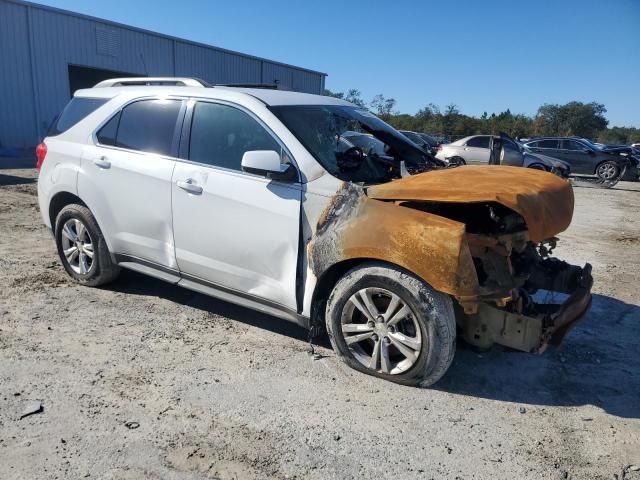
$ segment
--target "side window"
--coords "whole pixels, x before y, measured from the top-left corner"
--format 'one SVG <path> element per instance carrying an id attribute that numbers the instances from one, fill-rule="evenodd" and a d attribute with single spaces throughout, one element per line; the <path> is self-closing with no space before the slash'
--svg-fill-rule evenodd
<path id="1" fill-rule="evenodd" d="M 103 145 L 116 146 L 116 136 L 119 122 L 120 118 L 120 112 L 119 112 L 114 116 L 101 128 L 97 134 L 97 138 L 99 143 Z"/>
<path id="2" fill-rule="evenodd" d="M 181 107 L 181 100 L 143 100 L 130 104 L 103 126 L 96 136 L 102 145 L 111 145 L 124 148 L 163 155 L 171 155 L 171 148 L 179 112 Z"/>
<path id="3" fill-rule="evenodd" d="M 542 140 L 541 142 L 540 140 L 536 146 L 537 148 L 541 148 L 558 149 L 559 145 L 559 141 L 557 140 Z"/>
<path id="4" fill-rule="evenodd" d="M 479 137 L 474 137 L 467 141 L 467 146 L 472 147 L 485 148 L 489 149 L 490 138 L 487 136 L 477 136 Z"/>
<path id="5" fill-rule="evenodd" d="M 52 125 L 48 132 L 49 137 L 61 134 L 79 122 L 98 108 L 106 103 L 110 99 L 98 98 L 74 97 L 65 107 L 57 119 Z"/>
<path id="6" fill-rule="evenodd" d="M 241 170 L 241 161 L 245 152 L 255 150 L 273 150 L 280 153 L 281 148 L 277 141 L 256 120 L 246 113 L 236 108 L 226 105 L 212 103 L 198 102 L 195 107 L 193 114 L 189 147 L 189 159 L 197 162 L 234 170 Z"/>
<path id="7" fill-rule="evenodd" d="M 585 146 L 576 141 L 572 140 L 562 140 L 561 143 L 561 148 L 566 150 L 579 151 L 584 150 Z"/>

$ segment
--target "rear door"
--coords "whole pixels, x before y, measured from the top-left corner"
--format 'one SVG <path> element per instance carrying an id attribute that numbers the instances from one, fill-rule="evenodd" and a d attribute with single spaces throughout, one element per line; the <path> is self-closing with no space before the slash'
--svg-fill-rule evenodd
<path id="1" fill-rule="evenodd" d="M 482 135 L 473 137 L 468 140 L 463 148 L 463 158 L 467 164 L 480 164 L 485 165 L 489 163 L 490 155 L 490 137 Z"/>
<path id="2" fill-rule="evenodd" d="M 181 100 L 165 100 L 147 99 L 133 102 L 125 106 L 96 131 L 95 145 L 85 151 L 78 180 L 78 191 L 96 217 L 109 243 L 112 253 L 143 260 L 166 267 L 175 268 L 175 259 L 171 220 L 171 181 L 174 168 L 182 116 L 185 108 Z"/>
<path id="3" fill-rule="evenodd" d="M 241 160 L 245 152 L 255 150 L 273 150 L 283 153 L 283 146 L 270 130 L 255 116 L 237 105 L 205 101 L 200 101 L 187 113 L 181 152 L 182 161 L 178 162 L 173 177 L 173 219 L 176 255 L 180 271 L 186 280 L 253 299 L 265 299 L 280 306 L 296 310 L 296 287 L 302 187 L 299 181 L 281 182 L 245 172 L 241 169 Z"/>

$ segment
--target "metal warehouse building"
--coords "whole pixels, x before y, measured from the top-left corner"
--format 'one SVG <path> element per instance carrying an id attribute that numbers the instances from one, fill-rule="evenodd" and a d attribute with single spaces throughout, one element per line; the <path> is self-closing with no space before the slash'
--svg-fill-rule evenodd
<path id="1" fill-rule="evenodd" d="M 75 90 L 92 86 L 102 79 L 123 76 L 184 76 L 201 78 L 213 84 L 236 83 L 274 83 L 293 90 L 318 94 L 323 91 L 326 74 L 257 57 L 243 54 L 71 12 L 17 0 L 0 0 L 0 147 L 33 147 L 44 135 L 51 122 L 68 101 Z"/>

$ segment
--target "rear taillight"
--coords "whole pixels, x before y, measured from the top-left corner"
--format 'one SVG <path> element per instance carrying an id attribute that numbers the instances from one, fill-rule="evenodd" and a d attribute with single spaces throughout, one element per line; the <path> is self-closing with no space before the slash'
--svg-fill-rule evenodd
<path id="1" fill-rule="evenodd" d="M 37 156 L 36 170 L 39 172 L 41 169 L 45 159 L 47 152 L 47 147 L 45 143 L 40 143 L 36 148 L 36 158 Z"/>

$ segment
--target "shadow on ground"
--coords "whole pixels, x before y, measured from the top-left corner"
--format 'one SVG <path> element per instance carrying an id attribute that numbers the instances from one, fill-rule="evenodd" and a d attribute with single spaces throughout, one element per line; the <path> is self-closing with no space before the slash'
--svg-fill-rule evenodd
<path id="1" fill-rule="evenodd" d="M 36 179 L 34 178 L 23 177 L 11 175 L 0 174 L 0 186 L 10 186 L 15 185 L 30 184 L 36 182 Z"/>
<path id="2" fill-rule="evenodd" d="M 460 342 L 453 366 L 434 388 L 451 393 L 538 406 L 566 406 L 595 405 L 610 413 L 621 417 L 640 418 L 640 357 L 637 353 L 637 340 L 640 336 L 640 308 L 609 297 L 595 295 L 592 310 L 567 337 L 563 345 L 542 355 L 535 355 L 504 350 L 497 347 L 488 352 L 479 354 Z M 130 271 L 124 270 L 118 281 L 108 288 L 112 290 L 134 295 L 156 296 L 302 341 L 308 341 L 308 331 L 296 324 L 222 301 Z M 330 349 L 330 345 L 326 336 L 317 343 Z"/>
<path id="3" fill-rule="evenodd" d="M 308 331 L 297 324 L 224 301 L 220 300 L 135 272 L 124 269 L 116 282 L 106 287 L 111 290 L 134 295 L 155 296 L 197 309 L 223 316 L 230 319 L 303 341 L 308 341 Z M 325 344 L 322 340 L 319 344 L 325 346 L 329 346 L 328 339 Z"/>
<path id="4" fill-rule="evenodd" d="M 435 388 L 447 392 L 504 401 L 541 406 L 567 406 L 594 405 L 613 415 L 629 418 L 640 418 L 640 357 L 637 346 L 640 335 L 640 307 L 628 304 L 610 297 L 594 295 L 592 310 L 565 339 L 562 345 L 541 355 L 533 355 L 497 349 L 480 354 L 460 344 L 453 365 Z"/>

